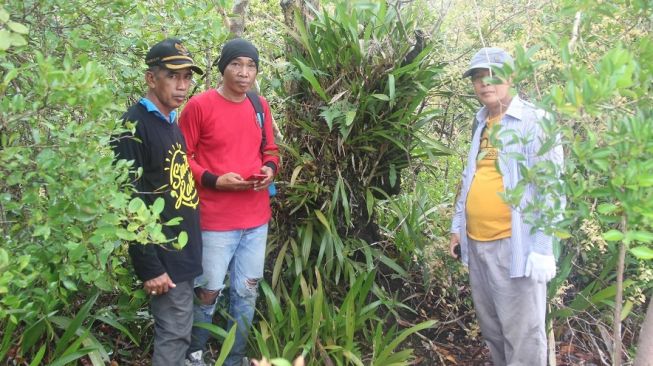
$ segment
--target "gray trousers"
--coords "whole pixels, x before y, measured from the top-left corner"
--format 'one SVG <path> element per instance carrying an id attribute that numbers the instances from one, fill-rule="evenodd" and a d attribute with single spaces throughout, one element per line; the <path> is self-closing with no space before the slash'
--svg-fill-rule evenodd
<path id="1" fill-rule="evenodd" d="M 153 296 L 150 303 L 150 309 L 155 321 L 154 338 L 154 349 L 152 359 L 152 365 L 157 366 L 182 366 L 184 363 L 186 352 L 190 343 L 191 333 L 193 322 L 193 280 L 184 282 L 176 283 L 176 287 L 171 289 L 164 295 Z"/>
<path id="2" fill-rule="evenodd" d="M 509 272 L 511 260 L 511 238 L 487 242 L 478 242 L 468 237 L 469 249 L 469 268 L 472 296 L 481 331 L 490 351 L 495 366 L 515 366 L 519 365 L 530 366 L 545 366 L 547 349 L 545 326 L 546 284 L 537 282 L 527 277 L 511 278 Z"/>

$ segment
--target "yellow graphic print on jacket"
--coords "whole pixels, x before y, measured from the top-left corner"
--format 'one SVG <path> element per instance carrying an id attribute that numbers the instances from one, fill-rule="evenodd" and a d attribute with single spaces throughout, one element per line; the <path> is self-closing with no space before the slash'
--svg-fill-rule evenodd
<path id="1" fill-rule="evenodd" d="M 168 153 L 171 156 L 165 160 L 170 164 L 169 168 L 165 168 L 169 173 L 169 179 L 171 187 L 171 196 L 176 199 L 175 205 L 175 209 L 179 209 L 181 205 L 187 206 L 196 209 L 199 202 L 198 196 L 186 154 L 183 149 L 181 144 L 176 143 Z"/>
<path id="2" fill-rule="evenodd" d="M 487 125 L 482 132 L 477 163 L 477 168 L 468 194 L 466 206 L 467 224 L 467 232 L 469 237 L 477 241 L 493 241 L 511 236 L 511 209 L 498 194 L 504 191 L 503 178 L 497 167 L 498 149 L 491 145 L 488 131 L 496 124 L 500 123 L 502 115 L 487 120 Z"/>

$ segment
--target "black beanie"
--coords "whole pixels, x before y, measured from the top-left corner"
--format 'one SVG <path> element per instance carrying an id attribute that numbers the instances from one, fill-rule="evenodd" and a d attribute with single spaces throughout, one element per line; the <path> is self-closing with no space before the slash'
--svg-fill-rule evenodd
<path id="1" fill-rule="evenodd" d="M 238 57 L 250 57 L 255 63 L 258 71 L 259 60 L 258 51 L 256 47 L 253 44 L 246 40 L 241 38 L 236 38 L 226 42 L 222 49 L 220 58 L 218 62 L 218 67 L 221 74 L 224 74 L 224 71 L 228 64 L 234 59 Z"/>

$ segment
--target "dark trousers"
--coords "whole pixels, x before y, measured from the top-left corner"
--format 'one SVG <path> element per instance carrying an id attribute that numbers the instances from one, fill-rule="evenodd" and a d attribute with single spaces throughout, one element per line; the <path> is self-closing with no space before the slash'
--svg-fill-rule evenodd
<path id="1" fill-rule="evenodd" d="M 193 319 L 193 280 L 184 282 L 176 283 L 176 287 L 171 289 L 164 295 L 153 296 L 150 304 L 151 312 L 155 321 L 155 327 L 154 350 L 152 358 L 152 365 L 157 366 L 180 366 L 184 365 L 185 356 L 190 342 Z"/>

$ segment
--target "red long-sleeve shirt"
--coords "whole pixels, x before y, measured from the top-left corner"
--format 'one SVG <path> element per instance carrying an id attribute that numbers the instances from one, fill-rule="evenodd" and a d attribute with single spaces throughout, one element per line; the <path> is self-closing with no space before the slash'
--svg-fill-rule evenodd
<path id="1" fill-rule="evenodd" d="M 219 231 L 245 229 L 259 226 L 269 221 L 271 214 L 268 191 L 220 191 L 211 186 L 204 186 L 202 177 L 206 172 L 218 176 L 231 172 L 237 173 L 246 178 L 253 174 L 258 173 L 263 165 L 271 163 L 278 168 L 279 161 L 278 148 L 274 142 L 270 110 L 267 101 L 261 96 L 261 100 L 265 113 L 264 130 L 266 137 L 266 144 L 261 149 L 262 131 L 258 123 L 253 105 L 247 98 L 240 102 L 233 102 L 226 99 L 213 89 L 191 98 L 181 113 L 179 124 L 186 141 L 190 167 L 197 185 L 200 199 L 201 230 Z"/>

